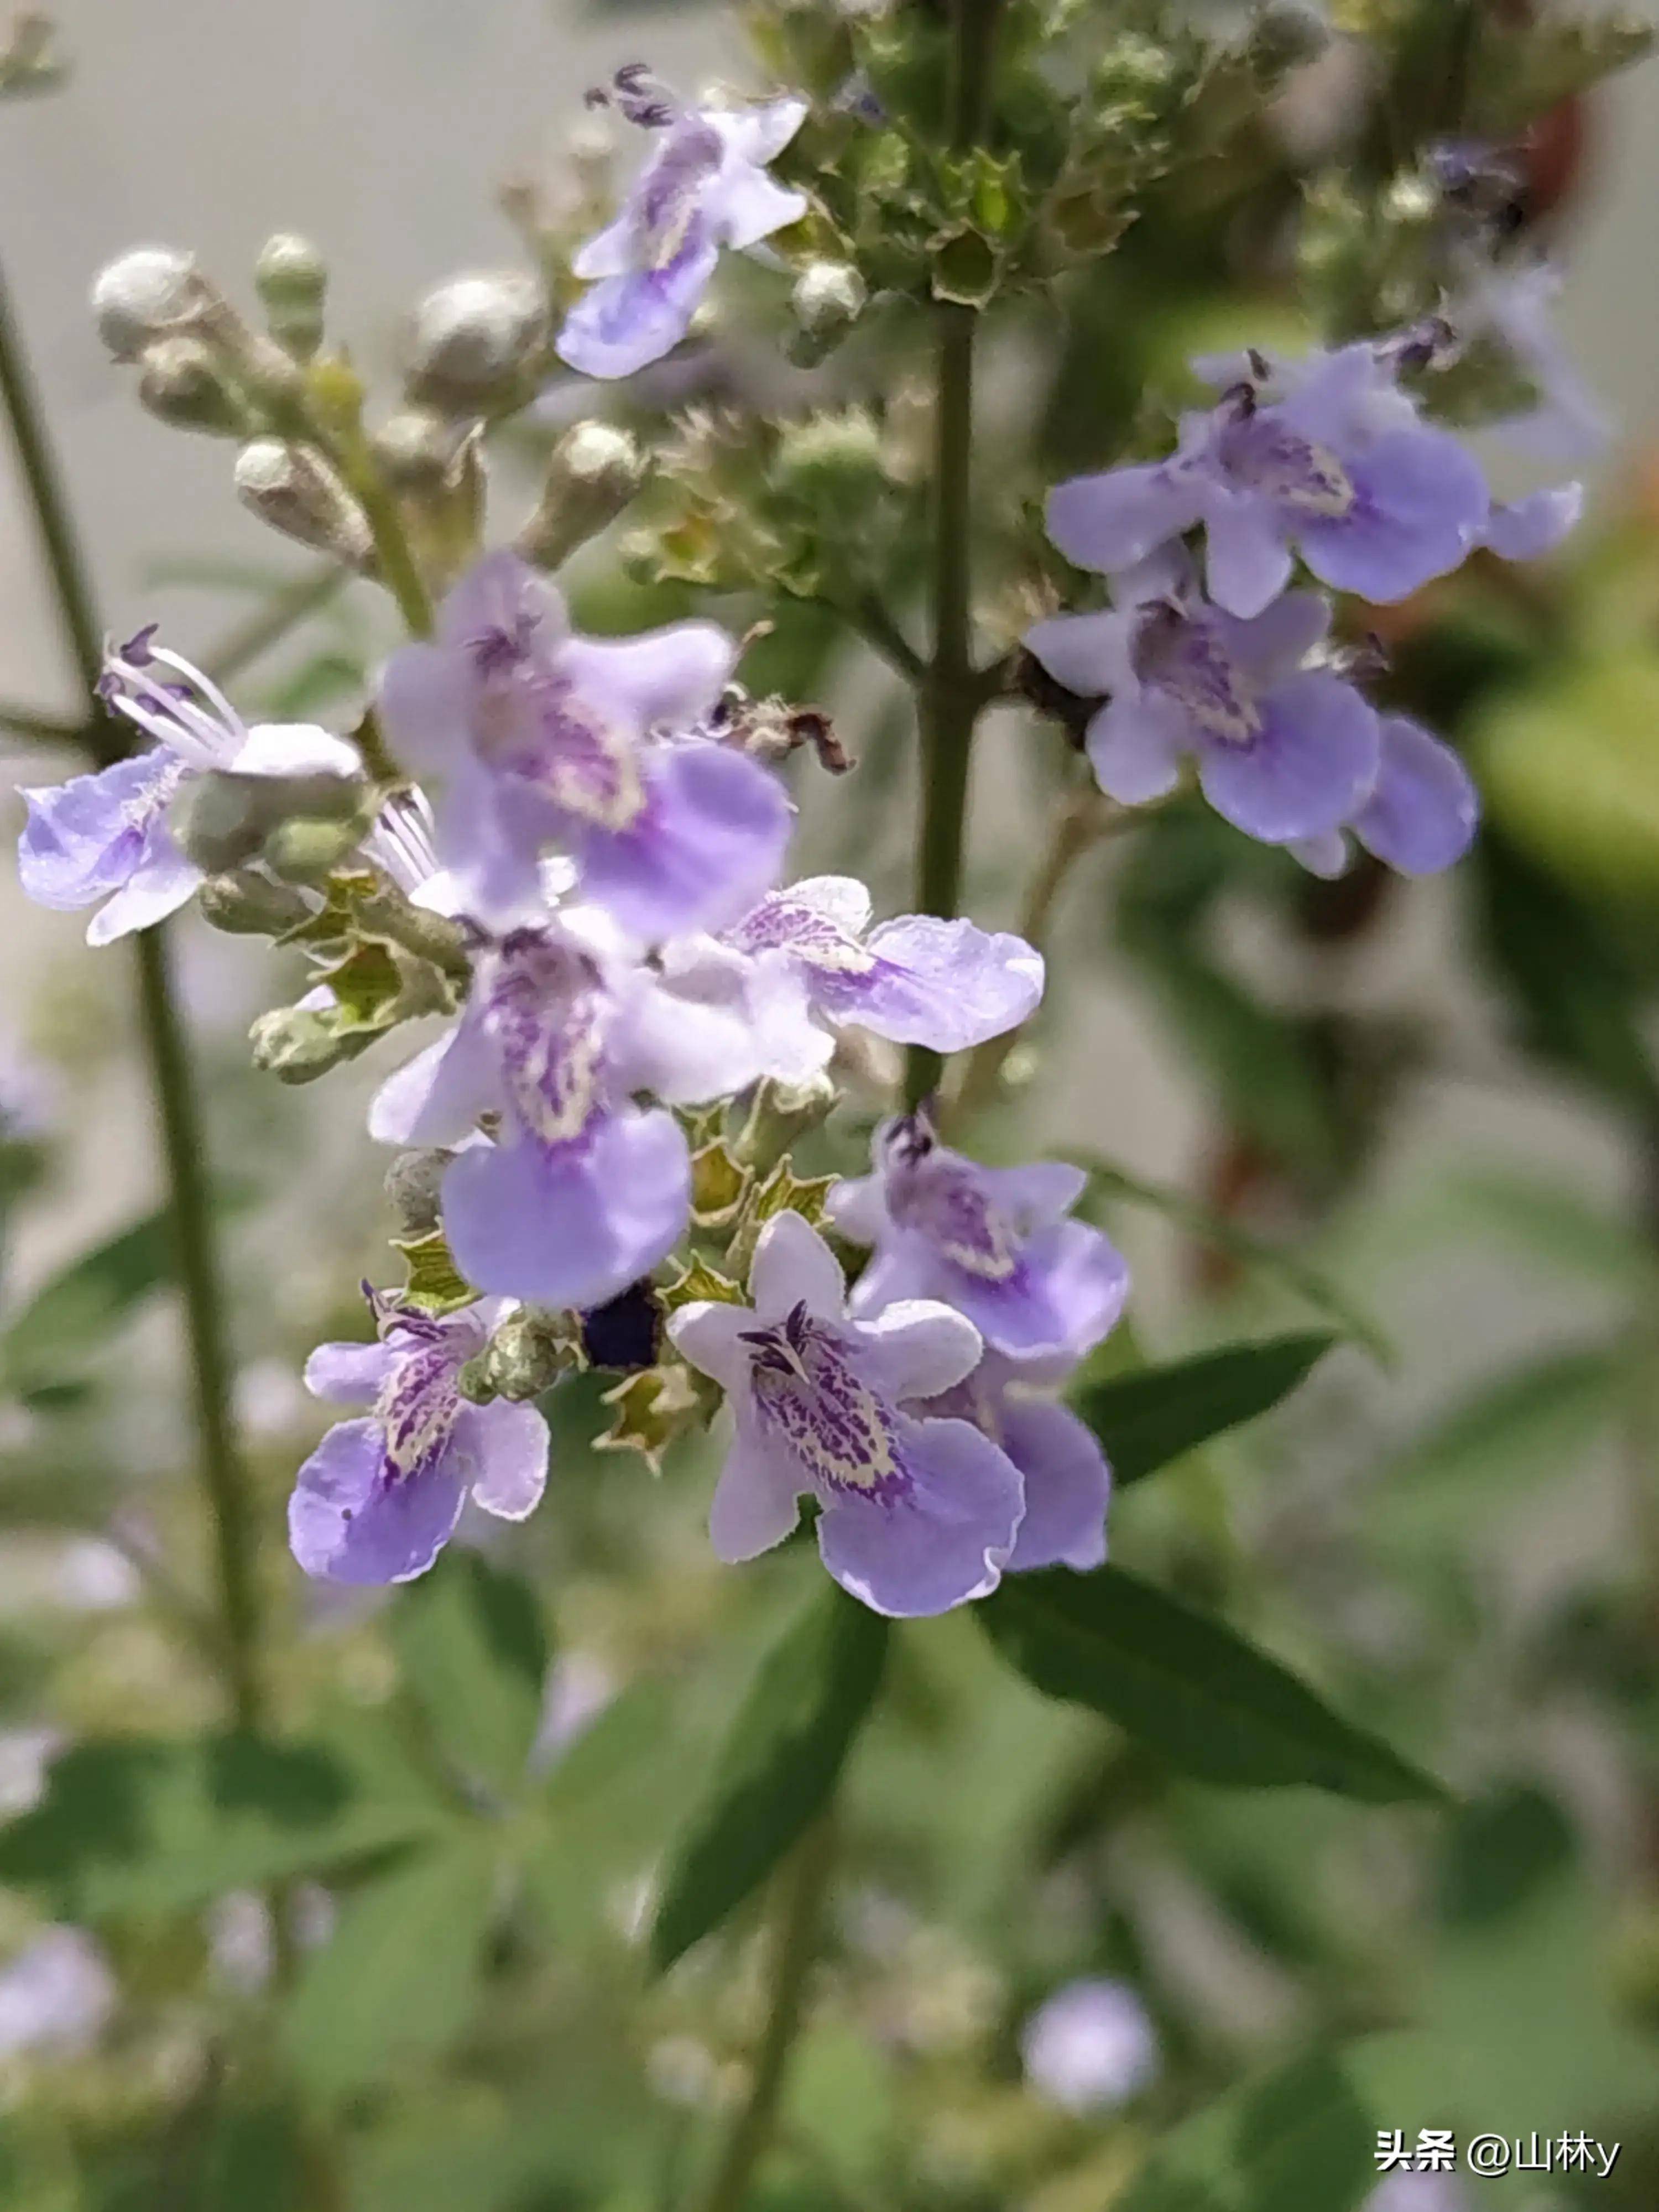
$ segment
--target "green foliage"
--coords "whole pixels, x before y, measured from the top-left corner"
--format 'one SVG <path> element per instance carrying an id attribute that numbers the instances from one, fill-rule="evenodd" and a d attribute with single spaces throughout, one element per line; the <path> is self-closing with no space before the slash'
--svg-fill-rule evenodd
<path id="1" fill-rule="evenodd" d="M 765 1659 L 735 1717 L 702 1801 L 672 1850 L 651 1936 L 652 1957 L 659 1970 L 671 1965 L 750 1896 L 830 1802 L 852 1742 L 879 1687 L 889 1633 L 887 1622 L 830 1585 L 818 1593 Z"/>
<path id="2" fill-rule="evenodd" d="M 1193 1356 L 1182 1361 L 1119 1376 L 1090 1387 L 1073 1400 L 1076 1409 L 1099 1438 L 1110 1462 L 1115 1487 L 1133 1484 L 1203 1443 L 1266 1413 L 1296 1389 L 1336 1340 L 1328 1334 L 1304 1334 Z"/>
<path id="3" fill-rule="evenodd" d="M 514 1794 L 523 1784 L 526 1761 L 539 1723 L 548 1659 L 547 1639 L 538 1599 L 526 1583 L 472 1552 L 452 1549 L 407 1594 L 393 1615 L 392 1636 L 405 1683 L 421 1705 L 444 1758 L 458 1774 L 477 1777 L 498 1791 Z"/>
<path id="4" fill-rule="evenodd" d="M 1285 1667 L 1230 1628 L 1119 1567 L 1108 1566 L 1085 1576 L 1060 1570 L 1010 1578 L 979 1609 L 980 1620 L 1011 1662 L 1045 1694 L 1085 1705 L 1115 1722 L 1173 1765 L 1200 1778 L 1231 1787 L 1312 1786 L 1376 1804 L 1437 1800 L 1441 1788 L 1376 1737 L 1343 1719 Z"/>
<path id="5" fill-rule="evenodd" d="M 163 1210 L 148 1217 L 78 1257 L 40 1289 L 0 1335 L 0 1382 L 26 1401 L 81 1376 L 105 1347 L 110 1336 L 149 1296 L 172 1281 L 175 1265 L 171 1213 Z"/>
<path id="6" fill-rule="evenodd" d="M 1121 2201 L 1121 2212 L 1352 2212 L 1376 2184 L 1376 2121 L 1354 2087 L 1342 2058 L 1319 2052 L 1294 2061 L 1266 2078 L 1246 2085 L 1176 2129 L 1160 2143 L 1146 2169 Z"/>

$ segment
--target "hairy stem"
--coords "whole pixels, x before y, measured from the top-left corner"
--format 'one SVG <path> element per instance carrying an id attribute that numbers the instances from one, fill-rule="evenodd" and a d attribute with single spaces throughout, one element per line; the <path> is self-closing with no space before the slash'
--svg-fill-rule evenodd
<path id="1" fill-rule="evenodd" d="M 700 2201 L 699 2212 L 739 2212 L 756 2166 L 771 2135 L 802 2013 L 805 1985 L 813 1957 L 820 1917 L 834 1859 L 834 1828 L 827 1814 L 808 1832 L 779 1878 L 779 1907 L 772 1966 L 768 2015 L 747 2097 L 735 2116 L 707 2191 Z"/>
<path id="2" fill-rule="evenodd" d="M 201 1480 L 213 1522 L 225 1681 L 237 1725 L 254 1727 L 263 1716 L 253 1523 L 230 1416 L 228 1359 L 222 1328 L 224 1304 L 216 1255 L 196 1087 L 172 986 L 164 934 L 154 927 L 134 939 L 143 1031 L 168 1180 L 199 1445 Z M 0 276 L 0 386 L 61 616 L 86 696 L 86 720 L 78 738 L 95 760 L 107 763 L 125 750 L 121 736 L 97 700 L 103 647 L 94 596 L 3 280 Z"/>

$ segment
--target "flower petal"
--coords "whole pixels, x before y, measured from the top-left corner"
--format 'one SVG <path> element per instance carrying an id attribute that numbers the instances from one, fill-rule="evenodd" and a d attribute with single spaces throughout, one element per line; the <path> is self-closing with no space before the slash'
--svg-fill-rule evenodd
<path id="1" fill-rule="evenodd" d="M 605 380 L 624 378 L 671 352 L 684 336 L 718 263 L 719 245 L 706 226 L 699 222 L 680 251 L 665 268 L 631 269 L 594 283 L 568 314 L 556 340 L 556 351 L 570 366 L 586 375 Z"/>
<path id="2" fill-rule="evenodd" d="M 307 1360 L 303 1377 L 306 1389 L 316 1396 L 341 1402 L 368 1403 L 374 1401 L 398 1355 L 391 1346 L 379 1340 L 327 1342 L 316 1347 Z"/>
<path id="3" fill-rule="evenodd" d="M 961 1313 L 939 1301 L 919 1298 L 887 1304 L 875 1317 L 859 1322 L 860 1369 L 872 1386 L 896 1401 L 937 1396 L 966 1378 L 977 1365 L 983 1348 L 979 1329 Z"/>
<path id="4" fill-rule="evenodd" d="M 1489 527 L 1490 496 L 1482 471 L 1459 441 L 1449 434 L 1420 428 L 1389 434 L 1350 465 L 1358 500 L 1346 517 L 1303 521 L 1297 534 L 1304 560 L 1322 582 L 1375 604 L 1396 604 L 1431 580 L 1457 568 Z"/>
<path id="5" fill-rule="evenodd" d="M 1123 805 L 1139 805 L 1169 794 L 1179 781 L 1179 755 L 1186 726 L 1178 714 L 1160 700 L 1123 693 L 1095 715 L 1087 727 L 1086 749 L 1101 789 Z"/>
<path id="6" fill-rule="evenodd" d="M 880 924 L 866 941 L 875 964 L 866 974 L 814 968 L 808 982 L 815 1000 L 830 1021 L 856 1024 L 894 1042 L 921 1044 L 945 1054 L 968 1048 L 1018 1026 L 1035 1010 L 1043 993 L 1044 965 L 1041 954 L 1017 935 L 986 933 L 972 922 L 911 915 Z"/>
<path id="7" fill-rule="evenodd" d="M 383 1480 L 384 1440 L 378 1423 L 362 1419 L 331 1427 L 301 1470 L 289 1504 L 289 1536 L 294 1555 L 306 1572 L 325 1579 L 361 1585 L 378 1585 L 409 1580 L 428 1570 L 453 1529 L 462 1505 L 463 1490 L 446 1455 L 428 1474 L 389 1482 Z"/>
<path id="8" fill-rule="evenodd" d="M 1195 478 L 1177 475 L 1160 464 L 1129 466 L 1072 479 L 1055 487 L 1048 495 L 1045 524 L 1051 541 L 1070 560 L 1080 567 L 1108 574 L 1132 567 L 1199 520 L 1202 497 Z"/>
<path id="9" fill-rule="evenodd" d="M 91 774 L 74 777 L 58 786 L 22 788 L 28 816 L 19 842 L 19 873 L 25 895 L 38 903 L 62 910 L 83 907 L 124 886 L 149 854 L 150 830 L 185 774 L 176 757 L 159 748 Z"/>
<path id="10" fill-rule="evenodd" d="M 1502 559 L 1510 562 L 1525 562 L 1544 557 L 1554 550 L 1580 522 L 1584 507 L 1583 485 L 1574 483 L 1537 492 L 1516 502 L 1493 507 L 1486 533 L 1486 544 Z"/>
<path id="11" fill-rule="evenodd" d="M 754 1418 L 739 1412 L 733 1439 L 717 1484 L 710 1510 L 709 1535 L 715 1555 L 727 1564 L 741 1564 L 775 1547 L 793 1533 L 800 1515 L 796 1469 L 787 1455 L 771 1449 Z"/>
<path id="12" fill-rule="evenodd" d="M 1082 698 L 1100 698 L 1122 689 L 1129 672 L 1128 647 L 1133 620 L 1119 611 L 1055 617 L 1037 623 L 1024 635 L 1024 645 L 1058 684 Z"/>
<path id="13" fill-rule="evenodd" d="M 447 1146 L 458 1145 L 471 1133 L 481 1113 L 501 1107 L 502 1093 L 498 1068 L 477 1016 L 470 1011 L 458 1024 L 385 1080 L 369 1103 L 368 1132 L 376 1142 L 395 1146 Z"/>
<path id="14" fill-rule="evenodd" d="M 1355 833 L 1373 854 L 1405 875 L 1418 876 L 1437 872 L 1455 864 L 1469 850 L 1480 815 L 1479 792 L 1457 755 L 1414 721 L 1399 715 L 1382 719 L 1382 767 L 1373 795 L 1352 823 Z"/>
<path id="15" fill-rule="evenodd" d="M 1205 795 L 1219 813 L 1253 837 L 1276 843 L 1317 836 L 1342 825 L 1364 800 L 1376 780 L 1380 744 L 1376 716 L 1352 686 L 1328 673 L 1309 672 L 1289 678 L 1262 702 L 1264 726 L 1259 737 L 1247 745 L 1207 741 L 1200 754 L 1200 775 Z"/>
<path id="16" fill-rule="evenodd" d="M 826 1568 L 842 1586 L 878 1613 L 897 1618 L 933 1617 L 994 1589 L 1014 1542 L 1024 1508 L 1019 1474 L 1004 1453 L 966 1421 L 946 1420 L 905 1421 L 902 1425 L 903 1458 L 913 1485 L 907 1497 L 891 1499 L 840 1494 L 823 1503 L 818 1524 L 819 1547 Z"/>
<path id="17" fill-rule="evenodd" d="M 591 831 L 582 841 L 580 860 L 583 890 L 641 940 L 650 943 L 687 932 L 718 928 L 744 912 L 777 876 L 793 825 L 793 809 L 782 786 L 768 770 L 738 753 L 702 741 L 654 745 L 646 763 L 648 804 L 635 824 L 622 833 Z"/>
<path id="18" fill-rule="evenodd" d="M 750 1284 L 754 1310 L 762 1323 L 779 1322 L 803 1301 L 811 1313 L 840 1321 L 846 1309 L 845 1279 L 840 1266 L 824 1239 L 801 1215 L 792 1211 L 777 1215 L 761 1231 L 750 1269 Z"/>
<path id="19" fill-rule="evenodd" d="M 1241 619 L 1261 616 L 1285 591 L 1292 574 L 1293 557 L 1269 502 L 1255 496 L 1212 498 L 1206 513 L 1206 581 L 1209 596 L 1217 605 Z"/>
<path id="20" fill-rule="evenodd" d="M 1046 1401 L 1009 1398 L 1003 1405 L 1000 1425 L 1003 1447 L 1019 1472 L 1024 1483 L 1025 1511 L 1008 1565 L 1011 1572 L 1062 1565 L 1085 1571 L 1102 1565 L 1107 1555 L 1105 1519 L 1110 1492 L 1110 1472 L 1097 1437 L 1078 1417 L 1064 1407 Z"/>
<path id="21" fill-rule="evenodd" d="M 152 926 L 178 910 L 191 897 L 204 879 L 203 871 L 176 846 L 164 827 L 158 823 L 151 833 L 147 860 L 88 921 L 87 943 L 98 946 Z"/>
<path id="22" fill-rule="evenodd" d="M 751 1358 L 751 1348 L 743 1342 L 743 1333 L 755 1329 L 757 1317 L 750 1305 L 709 1300 L 692 1301 L 668 1315 L 666 1332 L 672 1345 L 690 1363 L 716 1381 L 727 1393 L 738 1394 L 746 1388 Z"/>
<path id="23" fill-rule="evenodd" d="M 450 1449 L 462 1480 L 477 1506 L 498 1517 L 516 1522 L 526 1518 L 541 1501 L 547 1477 L 550 1440 L 546 1421 L 533 1406 L 498 1400 L 484 1406 L 463 1403 L 456 1415 Z"/>

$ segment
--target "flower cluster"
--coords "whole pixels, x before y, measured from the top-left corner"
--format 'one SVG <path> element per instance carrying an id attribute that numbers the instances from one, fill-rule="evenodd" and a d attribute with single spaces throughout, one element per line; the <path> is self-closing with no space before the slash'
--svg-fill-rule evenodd
<path id="1" fill-rule="evenodd" d="M 1479 464 L 1454 435 L 1425 422 L 1404 377 L 1434 360 L 1438 329 L 1282 363 L 1258 356 L 1194 364 L 1221 397 L 1182 419 L 1176 453 L 1164 462 L 1126 465 L 1058 485 L 1048 499 L 1048 535 L 1070 562 L 1110 579 L 1111 609 L 1042 622 L 1026 645 L 1054 680 L 1084 698 L 1104 701 L 1087 727 L 1087 750 L 1103 790 L 1124 805 L 1139 805 L 1174 790 L 1188 760 L 1211 805 L 1251 837 L 1289 848 L 1317 873 L 1341 873 L 1352 837 L 1404 874 L 1443 870 L 1467 851 L 1479 814 L 1478 797 L 1458 757 L 1413 720 L 1376 714 L 1330 641 L 1333 608 L 1324 592 L 1293 587 L 1298 562 L 1317 584 L 1376 605 L 1399 602 L 1483 548 L 1508 561 L 1548 552 L 1577 521 L 1581 491 L 1572 484 L 1496 505 Z"/>

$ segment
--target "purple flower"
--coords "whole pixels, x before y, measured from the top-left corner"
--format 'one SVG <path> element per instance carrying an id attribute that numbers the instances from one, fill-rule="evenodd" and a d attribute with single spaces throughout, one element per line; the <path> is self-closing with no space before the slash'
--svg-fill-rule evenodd
<path id="1" fill-rule="evenodd" d="M 85 1930 L 68 1924 L 48 1927 L 0 1969 L 0 2059 L 11 2060 L 31 2050 L 69 2057 L 83 2052 L 95 2042 L 116 2007 L 117 1985 L 101 1949 Z"/>
<path id="2" fill-rule="evenodd" d="M 383 1142 L 422 1146 L 467 1145 L 445 1176 L 441 1200 L 447 1242 L 464 1275 L 486 1290 L 557 1307 L 590 1309 L 614 1297 L 666 1257 L 689 1219 L 690 1170 L 687 1141 L 671 1113 L 636 1107 L 632 1094 L 648 1091 L 678 1104 L 732 1094 L 757 1079 L 754 1048 L 745 1026 L 726 1012 L 678 1000 L 647 970 L 622 959 L 599 915 L 577 911 L 555 922 L 512 932 L 481 956 L 465 1013 L 453 1030 L 387 1081 L 371 1107 L 370 1132 Z M 473 1141 L 479 1115 L 500 1115 L 499 1139 L 492 1146 Z"/>
<path id="3" fill-rule="evenodd" d="M 1560 272 L 1547 262 L 1482 262 L 1472 257 L 1466 267 L 1466 281 L 1449 312 L 1449 319 L 1462 340 L 1491 343 L 1504 354 L 1537 394 L 1531 408 L 1495 426 L 1522 449 L 1539 457 L 1570 462 L 1591 459 L 1607 448 L 1612 428 L 1606 410 L 1577 368 L 1553 325 L 1553 311 L 1562 285 Z"/>
<path id="4" fill-rule="evenodd" d="M 1020 2040 L 1025 2071 L 1033 2086 L 1066 2111 L 1079 2115 L 1121 2105 L 1148 2086 L 1158 2072 L 1159 2055 L 1155 2033 L 1136 1992 L 1122 1981 L 1086 1978 L 1067 1984 L 1042 2005 L 1026 2024 Z"/>
<path id="5" fill-rule="evenodd" d="M 1290 593 L 1250 620 L 1242 620 L 1197 598 L 1188 557 L 1176 547 L 1116 580 L 1117 607 L 1109 612 L 1056 617 L 1036 625 L 1024 642 L 1059 683 L 1084 696 L 1110 696 L 1089 725 L 1086 747 L 1103 790 L 1127 805 L 1162 797 L 1176 787 L 1182 755 L 1194 756 L 1206 798 L 1226 819 L 1263 842 L 1285 843 L 1324 836 L 1351 819 L 1376 782 L 1380 744 L 1376 715 L 1357 690 L 1331 670 L 1303 665 L 1327 635 L 1330 609 L 1316 593 Z"/>
<path id="6" fill-rule="evenodd" d="M 1004 1452 L 1021 1477 L 1025 1510 L 1006 1569 L 1012 1572 L 1061 1565 L 1086 1572 L 1102 1565 L 1107 1557 L 1106 1520 L 1111 1486 L 1110 1468 L 1094 1432 L 1068 1408 L 1038 1393 L 1035 1384 L 1060 1382 L 1073 1362 L 1018 1362 L 988 1349 L 974 1373 L 958 1386 L 908 1410 L 918 1413 L 969 1420 Z"/>
<path id="7" fill-rule="evenodd" d="M 842 1234 L 876 1250 L 854 1294 L 854 1310 L 861 1316 L 877 1314 L 896 1300 L 926 1297 L 944 1300 L 967 1316 L 991 1348 L 1011 1357 L 1076 1362 L 1104 1338 L 1121 1314 L 1128 1288 L 1127 1267 L 1102 1231 L 1066 1218 L 1087 1184 L 1084 1171 L 1060 1163 L 988 1169 L 939 1143 L 925 1112 L 885 1122 L 873 1137 L 872 1175 L 837 1184 L 830 1195 L 830 1217 Z"/>
<path id="8" fill-rule="evenodd" d="M 968 921 L 906 915 L 870 927 L 871 894 L 853 878 L 823 877 L 803 880 L 764 897 L 715 942 L 703 939 L 666 948 L 665 970 L 690 993 L 744 1006 L 767 1073 L 784 1082 L 804 1082 L 823 1067 L 833 1053 L 832 1029 L 855 1025 L 894 1042 L 921 1044 L 945 1054 L 965 1049 L 1024 1023 L 1042 1000 L 1045 967 L 1041 955 L 1017 935 L 986 933 Z"/>
<path id="9" fill-rule="evenodd" d="M 643 941 L 725 924 L 775 879 L 790 832 L 791 807 L 780 783 L 754 761 L 696 733 L 715 704 L 736 660 L 735 643 L 716 626 L 692 622 L 615 641 L 572 635 L 560 595 L 514 554 L 500 550 L 481 559 L 448 596 L 440 613 L 437 642 L 407 645 L 393 654 L 381 679 L 381 711 L 389 743 L 410 768 L 439 779 L 436 854 L 474 915 L 503 927 L 543 908 L 538 863 L 548 845 L 562 847 L 575 863 L 583 890 Z"/>
<path id="10" fill-rule="evenodd" d="M 1459 862 L 1472 844 L 1481 811 L 1479 793 L 1458 755 L 1411 719 L 1395 714 L 1380 718 L 1381 763 L 1376 785 L 1347 827 L 1369 851 L 1403 874 L 1414 877 L 1439 872 Z M 1291 846 L 1296 856 L 1315 873 L 1334 878 L 1345 872 L 1350 857 L 1346 836 L 1339 830 Z"/>
<path id="11" fill-rule="evenodd" d="M 457 1382 L 462 1366 L 482 1350 L 505 1308 L 502 1301 L 482 1301 L 441 1320 L 369 1292 L 380 1340 L 325 1344 L 312 1353 L 304 1374 L 307 1387 L 320 1398 L 373 1407 L 371 1414 L 333 1425 L 300 1471 L 289 1505 L 290 1541 L 295 1558 L 307 1574 L 344 1583 L 380 1584 L 409 1580 L 428 1571 L 453 1532 L 468 1492 L 481 1508 L 502 1518 L 521 1521 L 534 1509 L 544 1487 L 549 1449 L 548 1427 L 533 1407 L 501 1401 L 477 1406 L 461 1397 Z"/>
<path id="12" fill-rule="evenodd" d="M 795 135 L 807 112 L 805 101 L 789 98 L 738 109 L 712 107 L 688 111 L 635 70 L 617 77 L 618 103 L 629 119 L 660 131 L 660 141 L 616 221 L 582 246 L 572 263 L 574 275 L 594 283 L 566 319 L 556 348 L 569 366 L 595 379 L 623 378 L 669 352 L 682 339 L 714 274 L 720 248 L 749 248 L 804 216 L 808 204 L 804 195 L 774 185 L 764 171 Z"/>
<path id="13" fill-rule="evenodd" d="M 1131 466 L 1066 482 L 1049 495 L 1047 524 L 1054 544 L 1079 566 L 1110 574 L 1135 566 L 1170 539 L 1201 523 L 1207 536 L 1207 590 L 1218 606 L 1244 619 L 1263 613 L 1291 582 L 1294 551 L 1324 583 L 1374 603 L 1394 603 L 1460 565 L 1486 530 L 1491 500 L 1481 468 L 1455 436 L 1424 424 L 1397 378 L 1414 344 L 1412 339 L 1351 345 L 1278 374 L 1254 361 L 1212 410 L 1185 418 L 1178 453 L 1164 464 Z"/>
<path id="14" fill-rule="evenodd" d="M 773 1218 L 759 1239 L 750 1280 L 754 1306 L 696 1301 L 670 1316 L 669 1334 L 681 1354 L 721 1384 L 732 1401 L 736 1433 L 713 1501 L 709 1532 L 717 1555 L 731 1563 L 749 1559 L 781 1542 L 795 1526 L 803 1494 L 818 1503 L 817 1540 L 825 1567 L 843 1587 L 876 1611 L 895 1617 L 933 1616 L 993 1590 L 1013 1547 L 1024 1507 L 1018 1475 L 1008 1458 L 967 1421 L 917 1416 L 905 1403 L 935 1396 L 964 1379 L 980 1358 L 981 1340 L 969 1321 L 927 1300 L 899 1304 L 872 1322 L 848 1316 L 842 1273 L 823 1239 L 793 1212 Z"/>
<path id="15" fill-rule="evenodd" d="M 179 655 L 154 646 L 147 630 L 107 659 L 100 690 L 106 703 L 158 741 L 153 749 L 54 787 L 24 788 L 28 817 L 19 843 L 20 878 L 27 896 L 48 907 L 69 910 L 102 902 L 88 926 L 88 942 L 100 945 L 163 919 L 185 903 L 201 883 L 204 872 L 179 848 L 167 825 L 168 809 L 184 786 L 210 772 L 268 777 L 362 775 L 361 757 L 349 743 L 308 724 L 246 726 L 211 681 Z"/>

